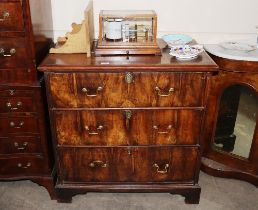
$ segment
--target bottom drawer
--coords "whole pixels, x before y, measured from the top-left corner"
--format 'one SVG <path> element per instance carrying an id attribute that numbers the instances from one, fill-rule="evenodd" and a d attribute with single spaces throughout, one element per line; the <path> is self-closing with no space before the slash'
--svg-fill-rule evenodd
<path id="1" fill-rule="evenodd" d="M 41 174 L 48 173 L 49 171 L 47 162 L 42 158 L 36 157 L 30 157 L 26 156 L 28 157 L 20 157 L 4 158 L 0 158 L 0 177 L 3 176 L 27 176 Z"/>
<path id="2" fill-rule="evenodd" d="M 102 148 L 59 148 L 58 154 L 60 163 L 59 178 L 61 182 L 194 182 L 196 168 L 199 158 L 199 151 L 198 147 L 128 147 Z"/>

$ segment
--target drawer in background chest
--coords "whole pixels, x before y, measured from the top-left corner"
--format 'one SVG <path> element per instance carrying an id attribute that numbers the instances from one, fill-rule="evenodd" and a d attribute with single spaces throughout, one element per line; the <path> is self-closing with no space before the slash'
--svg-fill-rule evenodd
<path id="1" fill-rule="evenodd" d="M 40 137 L 38 136 L 33 136 L 13 135 L 9 135 L 9 137 L 0 137 L 0 154 L 13 154 L 36 153 L 41 153 L 41 146 Z"/>
<path id="2" fill-rule="evenodd" d="M 40 174 L 49 172 L 48 165 L 44 159 L 40 157 L 30 156 L 26 156 L 22 157 L 18 157 L 4 158 L 0 158 L 0 166 L 1 164 L 0 171 L 0 177 L 7 176 L 26 176 Z"/>
<path id="3" fill-rule="evenodd" d="M 5 137 L 13 133 L 38 133 L 38 119 L 36 116 L 32 115 L 28 115 L 10 116 L 0 115 L 0 137 Z"/>
<path id="4" fill-rule="evenodd" d="M 7 97 L 1 98 L 0 96 L 0 113 L 17 112 L 35 112 L 36 110 L 36 106 L 35 108 L 34 102 L 32 97 Z"/>
<path id="5" fill-rule="evenodd" d="M 32 83 L 37 81 L 37 78 L 36 71 L 26 68 L 16 68 L 14 69 L 0 69 L 0 83 L 5 84 L 15 83 L 18 84 L 26 84 L 30 85 Z M 1 57 L 0 59 L 1 61 Z"/>
<path id="6" fill-rule="evenodd" d="M 7 89 L 4 89 L 0 90 L 0 113 L 29 112 L 36 112 L 37 109 L 35 104 L 37 99 L 36 100 L 37 93 L 36 91 L 28 90 L 21 90 Z"/>
<path id="7" fill-rule="evenodd" d="M 206 77 L 204 73 L 142 73 L 132 72 L 130 73 L 78 73 L 70 74 L 66 73 L 60 74 L 56 74 L 52 73 L 47 76 L 47 79 L 51 96 L 50 101 L 52 107 L 61 108 L 72 108 L 95 107 L 159 107 L 202 106 L 203 104 L 203 95 L 206 84 Z"/>
<path id="8" fill-rule="evenodd" d="M 29 54 L 28 49 L 27 42 L 25 38 L 20 38 L 17 37 L 13 38 L 0 38 L 0 65 L 1 69 L 8 68 L 25 68 L 31 66 L 32 64 L 29 58 Z"/>
<path id="9" fill-rule="evenodd" d="M 11 1 L 1 1 L 0 4 L 0 32 L 7 31 L 13 31 L 15 32 L 20 31 L 24 31 L 24 24 L 23 13 L 22 4 L 21 0 L 13 0 Z"/>
<path id="10" fill-rule="evenodd" d="M 107 111 L 103 110 L 99 110 L 95 111 L 53 111 L 53 126 L 54 124 L 58 145 L 101 145 L 105 146 L 120 145 L 153 145 L 186 144 L 186 145 L 198 143 L 201 127 L 202 111 L 198 110 L 111 110 Z"/>
<path id="11" fill-rule="evenodd" d="M 61 182 L 165 182 L 176 182 L 178 181 L 193 182 L 195 175 L 195 171 L 199 158 L 199 151 L 197 147 L 139 147 L 132 148 L 130 147 L 121 147 L 119 148 L 59 148 L 58 153 L 59 154 L 60 168 L 59 178 Z"/>

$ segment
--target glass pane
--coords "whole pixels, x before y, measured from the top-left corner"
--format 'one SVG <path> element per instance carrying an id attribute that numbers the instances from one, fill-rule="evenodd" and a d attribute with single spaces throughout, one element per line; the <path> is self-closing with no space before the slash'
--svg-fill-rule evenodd
<path id="1" fill-rule="evenodd" d="M 256 125 L 258 108 L 258 98 L 254 90 L 245 86 L 238 85 L 234 85 L 226 89 L 223 93 L 220 103 L 216 128 L 213 146 L 214 149 L 221 150 L 225 152 L 231 153 L 245 158 L 249 157 L 251 147 L 254 133 Z"/>

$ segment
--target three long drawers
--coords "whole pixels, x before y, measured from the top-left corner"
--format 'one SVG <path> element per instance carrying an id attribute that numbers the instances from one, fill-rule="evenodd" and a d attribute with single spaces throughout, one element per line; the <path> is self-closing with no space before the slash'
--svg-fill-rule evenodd
<path id="1" fill-rule="evenodd" d="M 52 127 L 58 149 L 57 153 L 59 161 L 59 179 L 61 183 L 69 182 L 73 183 L 90 182 L 194 182 L 200 157 L 199 139 L 201 134 L 204 105 L 204 97 L 207 79 L 205 73 L 159 72 L 148 72 L 144 73 L 134 72 L 126 72 L 124 73 L 51 73 L 46 76 L 49 92 L 49 104 L 51 111 Z"/>

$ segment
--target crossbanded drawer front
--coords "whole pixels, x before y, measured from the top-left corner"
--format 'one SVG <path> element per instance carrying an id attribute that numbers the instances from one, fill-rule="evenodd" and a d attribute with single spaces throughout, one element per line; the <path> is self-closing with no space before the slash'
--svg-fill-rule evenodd
<path id="1" fill-rule="evenodd" d="M 22 157 L 0 158 L 0 166 L 1 164 L 0 171 L 0 177 L 7 176 L 27 176 L 40 174 L 41 175 L 44 173 L 49 173 L 48 165 L 44 159 L 39 157 L 27 156 Z"/>
<path id="2" fill-rule="evenodd" d="M 0 86 L 0 97 L 32 97 L 34 95 L 34 91 L 30 90 L 20 90 L 13 88 L 10 86 L 8 88 L 4 87 L 3 90 Z"/>
<path id="3" fill-rule="evenodd" d="M 196 147 L 136 147 L 118 147 L 116 148 L 59 148 L 58 151 L 60 163 L 59 176 L 60 182 L 193 182 L 195 177 L 195 171 L 199 158 L 199 149 Z"/>
<path id="4" fill-rule="evenodd" d="M 0 97 L 0 113 L 4 113 L 23 112 L 35 112 L 36 109 L 35 108 L 33 97 Z"/>
<path id="5" fill-rule="evenodd" d="M 100 145 L 104 146 L 123 145 L 180 145 L 184 144 L 189 145 L 197 144 L 199 139 L 199 135 L 201 128 L 201 123 L 202 111 L 196 110 L 111 110 L 107 111 L 101 110 L 95 111 L 54 111 L 53 116 L 56 133 L 57 141 L 59 145 Z"/>
<path id="6" fill-rule="evenodd" d="M 48 78 L 48 83 L 50 87 L 52 107 L 57 108 L 109 107 L 158 107 L 203 106 L 203 95 L 206 77 L 203 73 L 91 73 L 61 74 L 56 74 L 52 73 Z"/>
<path id="7" fill-rule="evenodd" d="M 23 84 L 30 84 L 36 81 L 37 79 L 36 71 L 32 71 L 31 69 L 25 68 L 16 68 L 14 69 L 0 69 L 0 83 L 8 84 L 9 83 Z M 1 57 L 0 60 L 2 59 Z"/>
<path id="8" fill-rule="evenodd" d="M 21 0 L 12 0 L 10 1 L 0 2 L 0 32 L 8 31 L 12 31 L 16 32 L 20 31 L 24 31 L 24 24 L 22 7 Z"/>
<path id="9" fill-rule="evenodd" d="M 15 154 L 22 153 L 20 154 L 29 153 L 41 153 L 41 146 L 40 137 L 38 136 L 28 136 L 12 135 L 9 137 L 0 137 L 0 154 Z"/>
<path id="10" fill-rule="evenodd" d="M 33 65 L 31 59 L 29 59 L 29 54 L 28 50 L 27 41 L 25 38 L 21 38 L 15 37 L 17 38 L 8 38 L 0 39 L 0 59 L 1 67 L 2 69 L 9 68 L 24 68 L 29 67 Z"/>
<path id="11" fill-rule="evenodd" d="M 9 117 L 3 116 L 0 115 L 0 125 L 1 123 L 0 130 L 0 136 L 3 137 L 10 135 L 8 134 L 17 133 L 38 133 L 38 118 L 34 116 L 13 116 Z"/>

